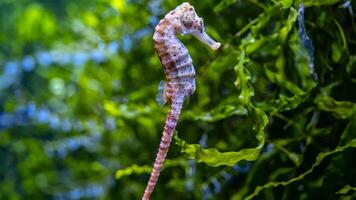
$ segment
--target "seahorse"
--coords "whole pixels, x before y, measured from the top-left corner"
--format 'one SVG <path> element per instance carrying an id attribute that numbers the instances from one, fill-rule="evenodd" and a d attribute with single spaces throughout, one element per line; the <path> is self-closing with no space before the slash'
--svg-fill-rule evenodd
<path id="1" fill-rule="evenodd" d="M 165 124 L 160 143 L 159 148 L 153 167 L 151 174 L 142 198 L 144 200 L 148 200 L 157 182 L 160 172 L 168 151 L 184 101 L 195 92 L 196 88 L 195 79 L 195 72 L 192 61 L 187 49 L 176 36 L 176 34 L 186 35 L 191 34 L 214 50 L 217 50 L 221 44 L 213 40 L 205 31 L 203 19 L 198 16 L 193 6 L 185 2 L 178 6 L 167 14 L 165 16 L 156 27 L 153 37 L 154 43 L 154 47 L 164 69 L 166 77 L 166 81 L 164 85 L 160 84 L 160 88 L 162 88 L 163 100 L 170 104 L 170 110 L 166 118 Z"/>

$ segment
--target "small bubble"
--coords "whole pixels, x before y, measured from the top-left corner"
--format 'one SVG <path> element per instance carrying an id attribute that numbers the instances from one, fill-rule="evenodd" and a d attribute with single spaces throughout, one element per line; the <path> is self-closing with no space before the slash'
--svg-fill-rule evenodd
<path id="1" fill-rule="evenodd" d="M 65 82 L 60 78 L 54 78 L 50 80 L 49 86 L 50 90 L 54 95 L 58 95 L 60 96 L 64 94 L 65 94 Z"/>
<path id="2" fill-rule="evenodd" d="M 19 70 L 19 66 L 17 62 L 13 61 L 12 61 L 5 63 L 4 70 L 4 74 L 6 75 L 13 76 L 17 74 L 18 74 Z"/>
<path id="3" fill-rule="evenodd" d="M 31 56 L 25 56 L 23 60 L 22 59 L 22 64 L 23 70 L 28 72 L 33 70 L 35 66 L 35 61 L 33 57 Z"/>
<path id="4" fill-rule="evenodd" d="M 47 52 L 40 52 L 36 54 L 36 58 L 39 64 L 45 67 L 49 66 L 53 62 L 53 58 L 52 58 L 51 54 L 50 54 Z"/>

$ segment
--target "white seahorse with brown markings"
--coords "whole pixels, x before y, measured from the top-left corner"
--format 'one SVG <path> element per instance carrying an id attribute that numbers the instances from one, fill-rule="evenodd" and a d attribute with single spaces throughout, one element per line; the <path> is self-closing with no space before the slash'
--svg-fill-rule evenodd
<path id="1" fill-rule="evenodd" d="M 163 18 L 156 27 L 153 37 L 154 43 L 154 47 L 158 55 L 165 72 L 166 78 L 166 82 L 160 86 L 162 90 L 162 98 L 160 101 L 168 102 L 170 105 L 170 110 L 166 118 L 166 119 L 159 148 L 151 174 L 151 175 L 142 198 L 144 200 L 149 200 L 150 196 L 153 191 L 159 176 L 163 164 L 165 160 L 180 113 L 185 99 L 194 93 L 196 88 L 195 79 L 195 72 L 191 57 L 190 56 L 186 47 L 177 39 L 176 33 L 184 35 L 189 34 L 193 35 L 212 49 L 215 50 L 219 48 L 221 44 L 216 42 L 207 35 L 204 28 L 203 19 L 197 15 L 193 7 L 188 3 L 182 3 Z"/>

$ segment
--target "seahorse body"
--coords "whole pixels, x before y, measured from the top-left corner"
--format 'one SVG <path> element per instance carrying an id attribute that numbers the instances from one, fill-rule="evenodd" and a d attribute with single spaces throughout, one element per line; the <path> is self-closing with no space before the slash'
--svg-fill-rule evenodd
<path id="1" fill-rule="evenodd" d="M 204 30 L 204 26 L 202 18 L 198 17 L 193 7 L 188 3 L 183 3 L 166 15 L 155 28 L 155 32 L 153 36 L 154 42 L 154 47 L 158 55 L 165 72 L 166 78 L 166 82 L 164 86 L 164 98 L 170 105 L 170 111 L 167 116 L 166 119 L 159 148 L 151 174 L 151 175 L 142 198 L 144 200 L 148 200 L 154 188 L 160 173 L 162 166 L 167 154 L 183 103 L 186 98 L 194 93 L 196 88 L 195 81 L 195 72 L 191 58 L 185 46 L 180 42 L 176 36 L 177 33 L 185 35 L 186 34 L 191 34 L 214 50 L 218 49 L 220 47 L 220 43 L 216 42 L 207 35 Z"/>

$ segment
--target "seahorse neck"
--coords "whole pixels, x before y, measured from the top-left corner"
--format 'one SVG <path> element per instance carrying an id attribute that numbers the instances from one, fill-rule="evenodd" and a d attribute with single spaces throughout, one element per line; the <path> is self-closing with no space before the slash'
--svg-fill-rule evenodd
<path id="1" fill-rule="evenodd" d="M 165 17 L 160 21 L 155 30 L 154 37 L 153 36 L 154 42 L 163 44 L 164 46 L 168 46 L 174 43 L 180 42 L 178 38 L 177 37 L 177 29 L 171 19 Z"/>

